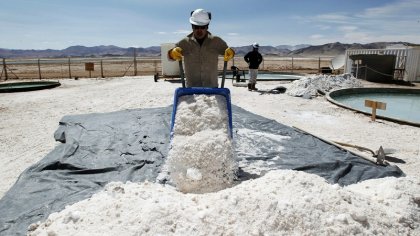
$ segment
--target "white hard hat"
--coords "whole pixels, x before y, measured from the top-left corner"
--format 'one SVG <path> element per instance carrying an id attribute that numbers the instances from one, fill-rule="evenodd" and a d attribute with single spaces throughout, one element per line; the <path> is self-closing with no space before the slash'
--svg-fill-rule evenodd
<path id="1" fill-rule="evenodd" d="M 211 19 L 211 13 L 206 11 L 203 9 L 196 9 L 195 11 L 191 12 L 191 16 L 189 20 L 191 24 L 200 26 L 204 26 L 209 24 Z"/>
<path id="2" fill-rule="evenodd" d="M 259 48 L 259 44 L 256 42 L 252 44 L 253 48 Z"/>

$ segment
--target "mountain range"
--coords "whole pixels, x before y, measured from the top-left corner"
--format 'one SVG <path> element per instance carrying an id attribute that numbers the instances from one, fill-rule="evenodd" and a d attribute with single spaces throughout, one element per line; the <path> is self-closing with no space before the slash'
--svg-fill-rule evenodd
<path id="1" fill-rule="evenodd" d="M 131 47 L 127 48 L 118 47 L 113 45 L 105 46 L 103 45 L 90 47 L 80 46 L 72 46 L 65 49 L 59 50 L 48 49 L 44 50 L 34 50 L 8 49 L 0 48 L 0 58 L 55 58 L 78 57 L 132 57 L 135 51 L 138 57 L 157 57 L 161 55 L 161 46 L 155 46 L 143 48 L 142 47 L 136 48 Z M 396 44 L 408 46 L 420 46 L 405 42 L 378 42 L 366 44 L 355 43 L 351 44 L 343 44 L 338 42 L 319 45 L 312 45 L 304 44 L 298 45 L 260 46 L 259 52 L 265 56 L 320 56 L 335 56 L 340 54 L 344 54 L 347 49 L 380 49 Z M 251 46 L 241 46 L 237 47 L 232 47 L 238 56 L 244 55 L 253 48 Z"/>

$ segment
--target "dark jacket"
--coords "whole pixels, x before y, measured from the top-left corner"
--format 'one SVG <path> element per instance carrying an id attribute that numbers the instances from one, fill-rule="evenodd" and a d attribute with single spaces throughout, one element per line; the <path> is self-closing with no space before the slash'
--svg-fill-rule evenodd
<path id="1" fill-rule="evenodd" d="M 249 64 L 249 69 L 258 69 L 263 59 L 262 55 L 256 50 L 254 50 L 249 52 L 244 56 L 244 60 Z"/>

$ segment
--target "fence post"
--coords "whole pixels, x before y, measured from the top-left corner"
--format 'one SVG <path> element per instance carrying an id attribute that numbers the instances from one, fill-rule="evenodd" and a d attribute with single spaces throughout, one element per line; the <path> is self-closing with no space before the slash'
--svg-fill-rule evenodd
<path id="1" fill-rule="evenodd" d="M 104 78 L 103 69 L 103 60 L 100 60 L 101 72 L 101 77 Z"/>
<path id="2" fill-rule="evenodd" d="M 136 48 L 134 48 L 134 76 L 137 76 L 137 67 L 136 52 Z"/>
<path id="3" fill-rule="evenodd" d="M 292 55 L 292 66 L 291 71 L 293 74 L 294 70 L 294 59 Z"/>
<path id="4" fill-rule="evenodd" d="M 157 68 L 157 61 L 158 60 L 154 59 L 154 64 L 155 74 L 158 73 Z"/>
<path id="5" fill-rule="evenodd" d="M 321 73 L 321 60 L 319 56 L 318 61 L 318 73 Z"/>
<path id="6" fill-rule="evenodd" d="M 41 73 L 40 60 L 38 57 L 38 67 L 39 77 L 40 81 L 42 78 Z"/>
<path id="7" fill-rule="evenodd" d="M 71 65 L 70 58 L 69 56 L 68 61 L 69 75 L 70 80 L 72 78 L 71 73 L 71 68 L 70 63 Z"/>
<path id="8" fill-rule="evenodd" d="M 5 58 L 3 58 L 3 69 L 5 73 L 5 80 L 8 80 L 7 68 Z"/>

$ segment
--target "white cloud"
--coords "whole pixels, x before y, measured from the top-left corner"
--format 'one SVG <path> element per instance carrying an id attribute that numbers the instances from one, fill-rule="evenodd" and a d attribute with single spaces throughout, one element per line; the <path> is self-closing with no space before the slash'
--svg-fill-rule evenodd
<path id="1" fill-rule="evenodd" d="M 327 14 L 315 15 L 314 20 L 323 22 L 332 23 L 345 23 L 349 21 L 349 17 L 344 13 L 331 13 Z"/>
<path id="2" fill-rule="evenodd" d="M 311 35 L 310 38 L 313 39 L 319 39 L 324 38 L 324 35 L 318 34 L 313 34 L 315 35 Z"/>
<path id="3" fill-rule="evenodd" d="M 357 30 L 359 28 L 355 26 L 342 26 L 338 27 L 339 32 L 340 31 L 347 32 L 353 32 Z"/>
<path id="4" fill-rule="evenodd" d="M 327 25 L 317 25 L 314 27 L 316 27 L 322 30 L 327 30 L 331 29 L 331 26 Z"/>
<path id="5" fill-rule="evenodd" d="M 417 12 L 417 16 L 419 15 L 420 9 L 420 0 L 404 0 L 400 1 L 396 1 L 392 3 L 380 7 L 370 8 L 366 9 L 360 16 L 360 17 L 369 18 L 373 18 L 382 17 L 386 18 L 391 16 L 404 17 L 404 13 L 412 13 L 410 14 Z"/>
<path id="6" fill-rule="evenodd" d="M 191 30 L 178 30 L 171 33 L 175 34 L 179 34 L 186 35 L 191 33 Z"/>
<path id="7" fill-rule="evenodd" d="M 398 0 L 376 7 L 362 9 L 358 12 L 345 12 L 345 10 L 340 12 L 327 12 L 324 14 L 294 17 L 297 20 L 306 24 L 310 21 L 320 32 L 322 29 L 322 34 L 315 34 L 308 32 L 308 36 L 312 41 L 319 42 L 325 40 L 335 38 L 342 42 L 356 42 L 365 43 L 379 41 L 405 41 L 415 43 L 419 41 L 420 35 L 420 0 Z"/>
<path id="8" fill-rule="evenodd" d="M 344 40 L 350 42 L 369 42 L 378 41 L 376 40 L 378 39 L 374 38 L 368 34 L 363 32 L 348 32 L 344 34 L 343 37 Z"/>

